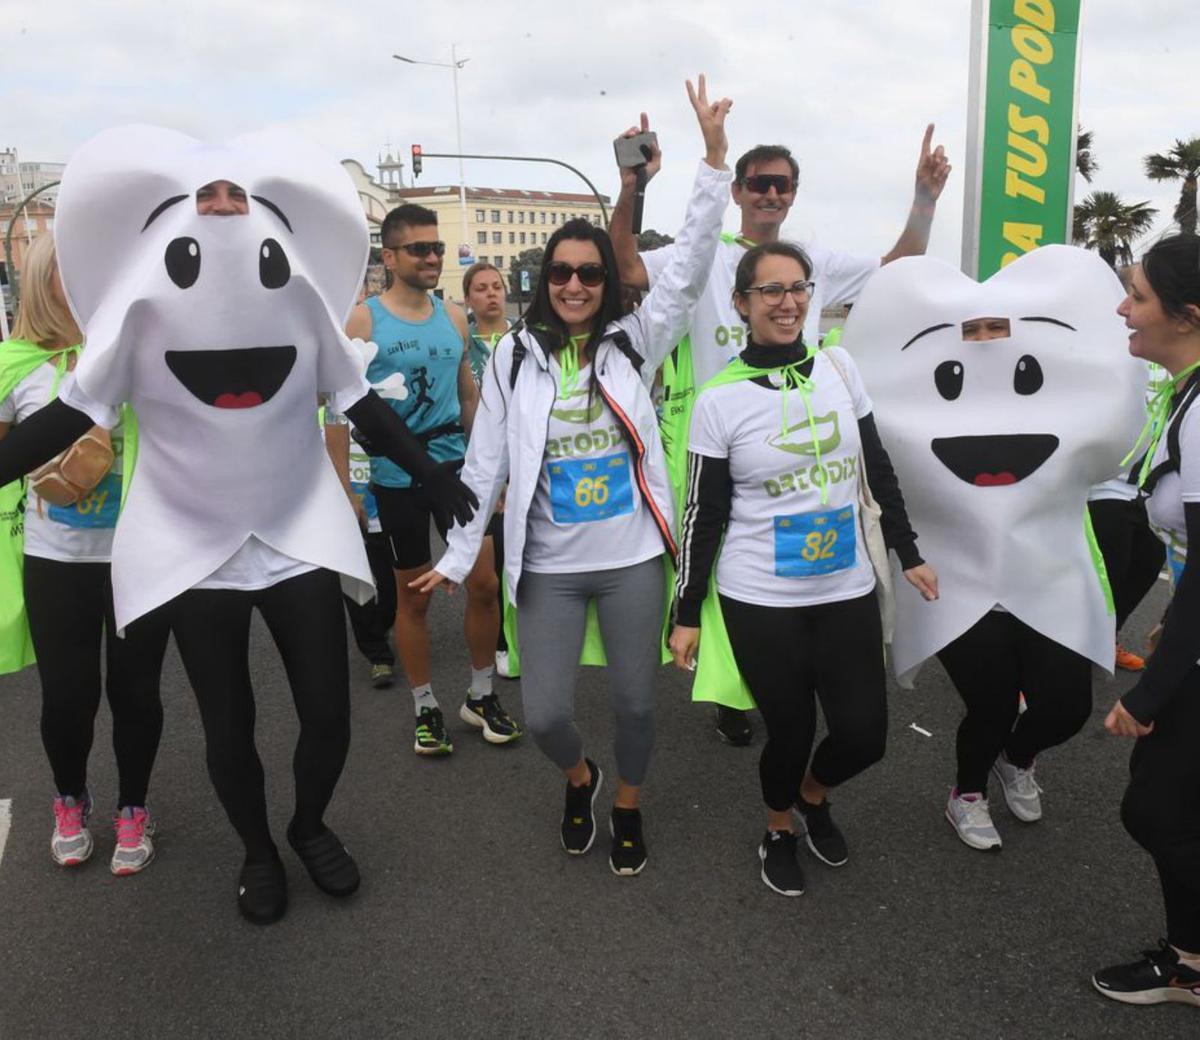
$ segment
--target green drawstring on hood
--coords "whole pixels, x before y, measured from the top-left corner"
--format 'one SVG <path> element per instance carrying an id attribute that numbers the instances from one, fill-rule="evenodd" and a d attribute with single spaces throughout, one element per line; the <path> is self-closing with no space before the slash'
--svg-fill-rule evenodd
<path id="1" fill-rule="evenodd" d="M 579 369 L 578 353 L 581 345 L 585 344 L 590 337 L 588 334 L 570 337 L 568 341 L 559 351 L 558 358 L 560 369 L 560 378 L 559 395 L 561 399 L 574 395 L 578 391 Z"/>
<path id="2" fill-rule="evenodd" d="M 811 403 L 811 397 L 814 387 L 812 380 L 804 376 L 800 371 L 801 366 L 814 356 L 816 351 L 810 346 L 805 357 L 786 366 L 765 370 L 764 374 L 769 378 L 777 373 L 781 379 L 781 436 L 786 437 L 789 429 L 788 422 L 788 398 L 790 390 L 798 392 L 804 405 L 816 462 L 817 471 L 823 474 L 820 441 L 816 427 L 816 422 Z M 828 480 L 823 477 L 820 486 L 821 505 L 826 505 L 828 501 Z"/>
<path id="3" fill-rule="evenodd" d="M 1126 465 L 1137 456 L 1141 447 L 1145 442 L 1145 454 L 1137 476 L 1137 487 L 1142 487 L 1152 467 L 1152 460 L 1169 419 L 1176 390 L 1193 372 L 1200 368 L 1200 360 L 1184 369 L 1160 386 L 1147 406 L 1148 417 L 1132 449 L 1122 461 L 1122 465 Z"/>

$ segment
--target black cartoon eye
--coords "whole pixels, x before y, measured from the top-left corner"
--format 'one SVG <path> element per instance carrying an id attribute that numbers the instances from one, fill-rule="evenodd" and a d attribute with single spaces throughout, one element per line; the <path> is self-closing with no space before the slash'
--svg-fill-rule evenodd
<path id="1" fill-rule="evenodd" d="M 262 285 L 269 289 L 277 289 L 283 287 L 288 281 L 290 277 L 290 265 L 280 245 L 276 240 L 269 238 L 264 240 L 260 248 L 259 267 L 259 275 Z"/>
<path id="2" fill-rule="evenodd" d="M 1029 395 L 1036 393 L 1043 386 L 1043 372 L 1036 358 L 1030 355 L 1024 355 L 1018 361 L 1014 373 L 1014 389 L 1018 394 Z"/>
<path id="3" fill-rule="evenodd" d="M 187 289 L 195 283 L 199 275 L 201 259 L 199 243 L 191 237 L 180 237 L 171 241 L 166 248 L 164 258 L 166 269 L 170 278 L 179 288 Z"/>
<path id="4" fill-rule="evenodd" d="M 943 398 L 947 400 L 954 400 L 958 398 L 962 390 L 964 371 L 962 364 L 956 361 L 946 361 L 936 367 L 934 375 L 936 388 Z"/>

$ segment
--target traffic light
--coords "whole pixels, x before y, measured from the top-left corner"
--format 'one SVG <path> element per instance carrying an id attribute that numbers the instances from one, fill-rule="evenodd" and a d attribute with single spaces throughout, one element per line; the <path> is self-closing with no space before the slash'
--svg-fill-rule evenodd
<path id="1" fill-rule="evenodd" d="M 415 181 L 422 171 L 422 147 L 415 143 L 412 147 L 412 175 Z"/>

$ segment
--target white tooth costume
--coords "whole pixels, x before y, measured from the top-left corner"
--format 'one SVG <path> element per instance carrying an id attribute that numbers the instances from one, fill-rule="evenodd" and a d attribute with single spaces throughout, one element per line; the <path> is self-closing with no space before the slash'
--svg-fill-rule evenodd
<path id="1" fill-rule="evenodd" d="M 102 425 L 112 426 L 121 403 L 130 403 L 139 420 L 139 451 L 114 539 L 112 563 L 116 618 L 119 629 L 214 574 L 254 538 L 286 559 L 340 573 L 345 590 L 361 603 L 373 595 L 372 579 L 355 518 L 324 450 L 315 412 L 318 391 L 336 393 L 343 410 L 367 393 L 361 359 L 341 330 L 365 271 L 369 246 L 366 222 L 352 184 L 336 161 L 292 135 L 267 131 L 212 145 L 157 126 L 125 126 L 103 132 L 78 149 L 68 163 L 58 197 L 55 236 L 63 284 L 88 346 L 60 396 Z M 247 215 L 198 215 L 196 190 L 215 180 L 232 181 L 249 195 Z M 294 347 L 294 362 L 287 368 L 288 350 L 277 351 L 264 386 L 246 380 L 246 355 L 194 353 Z M 188 389 L 167 363 L 169 355 L 223 401 L 257 406 L 219 407 Z"/>
<path id="2" fill-rule="evenodd" d="M 1144 420 L 1145 365 L 1129 356 L 1126 330 L 1115 311 L 1124 293 L 1114 273 L 1094 254 L 1069 246 L 1047 246 L 1022 256 L 981 284 L 934 257 L 913 257 L 890 263 L 872 277 L 847 321 L 842 345 L 857 361 L 874 402 L 877 425 L 894 464 L 925 559 L 938 572 L 940 599 L 928 604 L 896 574 L 896 626 L 892 659 L 898 677 L 910 677 L 921 663 L 964 633 L 996 606 L 1008 611 L 1037 632 L 1112 671 L 1115 627 L 1086 541 L 1084 520 L 1089 488 L 1117 474 Z M 963 342 L 962 322 L 983 316 L 1009 319 L 1011 336 L 984 342 Z M 958 476 L 935 452 L 935 440 L 945 455 L 949 443 L 965 476 Z M 996 440 L 1010 435 L 1034 435 L 1026 444 Z M 982 457 L 975 482 L 966 463 Z M 999 463 L 1014 444 L 1010 466 Z M 938 367 L 948 394 L 938 389 Z M 1038 463 L 1053 437 L 1053 451 Z"/>

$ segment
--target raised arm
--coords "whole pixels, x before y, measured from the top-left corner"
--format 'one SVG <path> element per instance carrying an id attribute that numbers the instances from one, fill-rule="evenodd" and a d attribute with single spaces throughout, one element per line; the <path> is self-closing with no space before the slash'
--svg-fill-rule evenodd
<path id="1" fill-rule="evenodd" d="M 951 168 L 942 145 L 931 151 L 931 144 L 935 126 L 931 123 L 927 126 L 922 141 L 916 173 L 914 199 L 906 224 L 893 248 L 881 258 L 883 264 L 905 256 L 922 255 L 926 252 L 938 200 L 948 178 Z"/>
<path id="2" fill-rule="evenodd" d="M 88 414 L 56 399 L 11 428 L 0 443 L 0 486 L 4 486 L 32 471 L 68 448 L 95 424 Z"/>
<path id="3" fill-rule="evenodd" d="M 621 188 L 610 219 L 609 232 L 616 257 L 621 279 L 624 284 L 642 291 L 649 289 L 648 273 L 638 251 L 637 240 L 632 228 L 633 215 L 635 206 L 636 176 L 633 168 L 619 167 Z M 645 173 L 647 185 L 661 167 L 661 150 L 653 146 L 645 164 Z M 640 127 L 630 127 L 620 136 L 628 138 L 650 131 L 648 116 L 643 111 L 640 115 Z"/>
<path id="4" fill-rule="evenodd" d="M 637 350 L 651 363 L 642 370 L 650 377 L 690 326 L 694 310 L 709 276 L 718 243 L 732 175 L 725 162 L 728 143 L 725 132 L 725 119 L 732 105 L 728 97 L 712 103 L 708 100 L 705 79 L 701 74 L 696 87 L 687 82 L 688 94 L 704 140 L 705 156 L 699 167 L 682 228 L 672 250 L 671 259 L 637 311 L 622 320 Z"/>

